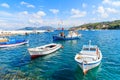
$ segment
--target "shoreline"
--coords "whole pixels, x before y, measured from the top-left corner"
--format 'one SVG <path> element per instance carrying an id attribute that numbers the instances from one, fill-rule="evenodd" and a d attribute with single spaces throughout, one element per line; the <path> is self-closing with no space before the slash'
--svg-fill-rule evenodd
<path id="1" fill-rule="evenodd" d="M 6 36 L 19 35 L 25 35 L 35 33 L 43 33 L 48 31 L 44 30 L 13 30 L 9 31 L 1 30 L 0 32 L 0 36 Z"/>

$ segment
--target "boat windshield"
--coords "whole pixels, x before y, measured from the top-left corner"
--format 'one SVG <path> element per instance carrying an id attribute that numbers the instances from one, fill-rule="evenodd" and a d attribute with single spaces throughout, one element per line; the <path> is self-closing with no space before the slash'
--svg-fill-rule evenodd
<path id="1" fill-rule="evenodd" d="M 90 48 L 90 51 L 96 51 L 96 48 Z"/>
<path id="2" fill-rule="evenodd" d="M 89 50 L 89 48 L 83 48 L 83 50 Z"/>
<path id="3" fill-rule="evenodd" d="M 83 48 L 84 51 L 96 51 L 96 48 Z"/>

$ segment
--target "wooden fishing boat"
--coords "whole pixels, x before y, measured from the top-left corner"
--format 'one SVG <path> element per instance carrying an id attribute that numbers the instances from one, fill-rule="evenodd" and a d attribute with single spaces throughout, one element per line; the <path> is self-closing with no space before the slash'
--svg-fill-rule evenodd
<path id="1" fill-rule="evenodd" d="M 61 48 L 62 48 L 62 45 L 60 44 L 53 43 L 49 44 L 37 47 L 33 48 L 28 48 L 29 54 L 30 52 L 31 59 L 37 58 L 37 57 L 46 55 L 56 51 Z"/>
<path id="2" fill-rule="evenodd" d="M 7 40 L 3 42 L 4 41 L 0 42 L 0 48 L 12 47 L 21 45 L 29 43 L 28 42 L 28 40 L 20 39 L 7 39 Z"/>
<path id="3" fill-rule="evenodd" d="M 102 58 L 102 54 L 100 50 L 97 45 L 91 45 L 91 41 L 90 40 L 89 45 L 83 45 L 83 47 L 79 54 L 76 54 L 75 59 L 76 63 L 77 61 L 79 65 L 83 71 L 84 74 L 86 74 L 88 70 L 89 70 L 97 66 L 101 63 Z"/>
<path id="4" fill-rule="evenodd" d="M 54 35 L 53 38 L 53 40 L 71 40 L 80 39 L 81 35 L 81 34 L 76 33 L 78 32 L 73 31 L 69 31 L 68 35 L 66 37 L 63 32 L 58 35 Z"/>

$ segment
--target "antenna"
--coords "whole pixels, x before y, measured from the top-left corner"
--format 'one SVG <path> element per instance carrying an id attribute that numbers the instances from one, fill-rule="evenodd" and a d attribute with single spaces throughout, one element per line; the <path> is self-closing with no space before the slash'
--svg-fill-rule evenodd
<path id="1" fill-rule="evenodd" d="M 91 40 L 89 40 L 89 47 L 91 44 Z"/>
<path id="2" fill-rule="evenodd" d="M 91 40 L 89 40 L 89 49 L 90 51 Z"/>

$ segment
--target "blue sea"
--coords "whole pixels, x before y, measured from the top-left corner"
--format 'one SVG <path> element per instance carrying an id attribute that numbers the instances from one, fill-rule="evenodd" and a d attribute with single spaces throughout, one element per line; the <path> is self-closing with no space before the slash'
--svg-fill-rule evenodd
<path id="1" fill-rule="evenodd" d="M 39 34 L 32 34 L 24 36 L 16 35 L 18 36 L 10 36 L 9 38 L 25 39 L 29 40 L 29 44 L 25 45 L 17 46 L 18 47 L 4 48 L 0 49 L 0 80 L 7 79 L 7 80 L 12 79 L 32 80 L 120 80 L 120 30 L 101 30 L 99 31 L 80 31 L 78 32 L 82 34 L 82 37 L 78 40 L 57 41 L 53 41 L 52 36 L 62 31 L 47 32 Z M 74 59 L 75 55 L 81 50 L 83 45 L 88 44 L 88 41 L 91 40 L 93 45 L 95 44 L 98 45 L 102 53 L 103 57 L 101 64 L 97 67 L 88 71 L 89 72 L 85 75 L 84 76 L 80 67 L 79 67 L 77 63 Z M 31 60 L 30 57 L 29 53 L 27 49 L 33 47 L 35 47 L 51 43 L 53 42 L 62 44 L 64 47 L 63 49 L 59 49 L 59 50 L 51 54 Z M 67 34 L 69 32 L 67 31 L 63 31 Z"/>

